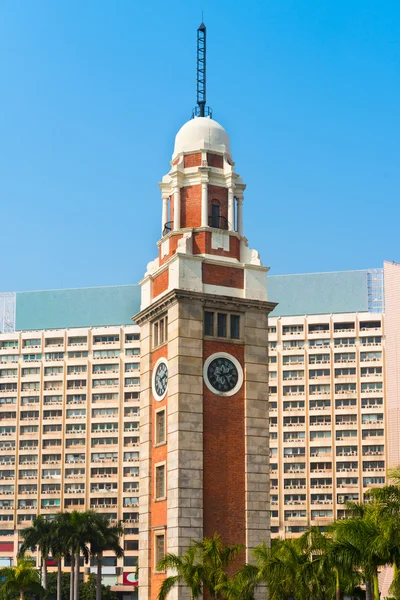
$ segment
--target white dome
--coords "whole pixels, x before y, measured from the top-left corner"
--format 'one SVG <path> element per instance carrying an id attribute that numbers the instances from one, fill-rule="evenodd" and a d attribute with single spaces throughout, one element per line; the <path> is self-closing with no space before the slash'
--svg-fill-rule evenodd
<path id="1" fill-rule="evenodd" d="M 183 152 L 185 153 L 200 150 L 205 150 L 214 151 L 230 155 L 230 142 L 228 134 L 222 126 L 217 122 L 209 117 L 195 117 L 183 125 L 176 136 L 173 157 Z"/>

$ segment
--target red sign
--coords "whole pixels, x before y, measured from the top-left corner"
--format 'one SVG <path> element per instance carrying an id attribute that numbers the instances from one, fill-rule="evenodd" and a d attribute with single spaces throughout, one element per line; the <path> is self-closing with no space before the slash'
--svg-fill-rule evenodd
<path id="1" fill-rule="evenodd" d="M 138 581 L 137 577 L 136 572 L 123 572 L 123 584 L 126 585 L 138 586 Z"/>

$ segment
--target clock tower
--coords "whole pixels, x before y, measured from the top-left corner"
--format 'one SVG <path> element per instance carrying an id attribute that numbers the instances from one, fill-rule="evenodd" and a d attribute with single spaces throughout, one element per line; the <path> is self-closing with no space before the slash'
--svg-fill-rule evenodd
<path id="1" fill-rule="evenodd" d="M 262 265 L 259 254 L 250 248 L 244 235 L 242 210 L 245 186 L 234 167 L 228 133 L 207 112 L 207 108 L 199 102 L 199 114 L 183 125 L 177 135 L 169 171 L 160 184 L 162 200 L 161 237 L 158 242 L 158 257 L 149 264 L 141 283 L 141 311 L 133 318 L 141 327 L 140 473 L 139 600 L 156 600 L 165 573 L 157 572 L 157 562 L 167 553 L 183 554 L 191 542 L 218 532 L 226 544 L 244 544 L 247 550 L 242 562 L 252 560 L 251 551 L 263 541 L 269 542 L 268 346 L 268 315 L 275 305 L 267 300 L 266 277 L 268 268 Z M 177 587 L 169 593 L 170 598 L 190 598 L 185 588 Z M 205 31 L 203 24 L 197 32 Z"/>

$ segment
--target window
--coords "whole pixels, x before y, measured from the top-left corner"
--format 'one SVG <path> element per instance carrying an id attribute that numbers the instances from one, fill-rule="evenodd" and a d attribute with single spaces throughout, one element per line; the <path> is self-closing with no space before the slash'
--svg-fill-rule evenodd
<path id="1" fill-rule="evenodd" d="M 329 332 L 329 323 L 322 324 L 318 323 L 316 324 L 310 324 L 308 327 L 308 332 L 310 333 L 323 332 Z"/>
<path id="2" fill-rule="evenodd" d="M 114 363 L 109 363 L 105 364 L 104 363 L 100 364 L 97 364 L 92 366 L 92 371 L 94 374 L 103 373 L 116 373 L 119 371 L 119 367 L 118 363 L 112 364 Z"/>
<path id="3" fill-rule="evenodd" d="M 126 334 L 125 337 L 125 342 L 129 342 L 136 341 L 140 340 L 140 334 L 138 333 L 133 333 L 131 334 Z"/>
<path id="4" fill-rule="evenodd" d="M 126 386 L 139 385 L 140 381 L 141 380 L 137 377 L 132 377 L 134 378 L 125 378 L 125 380 L 124 385 Z"/>
<path id="5" fill-rule="evenodd" d="M 282 346 L 284 350 L 290 350 L 294 348 L 303 348 L 304 346 L 304 340 L 291 340 L 289 341 L 284 341 Z M 269 342 L 269 348 L 274 347 L 275 349 L 276 345 L 276 342 Z M 272 346 L 270 346 L 270 344 L 275 344 Z"/>
<path id="6" fill-rule="evenodd" d="M 0 400 L 0 405 L 15 404 L 16 404 L 16 397 L 1 397 Z"/>
<path id="7" fill-rule="evenodd" d="M 241 335 L 240 326 L 240 315 L 235 314 L 221 313 L 220 312 L 216 313 L 209 311 L 204 311 L 204 336 L 213 336 L 225 338 L 229 337 L 231 339 L 240 339 Z"/>
<path id="8" fill-rule="evenodd" d="M 44 403 L 45 405 L 58 404 L 62 404 L 62 396 L 60 395 L 56 395 L 52 396 L 44 396 Z"/>
<path id="9" fill-rule="evenodd" d="M 124 401 L 126 402 L 130 401 L 139 400 L 140 394 L 139 392 L 125 392 L 124 397 Z"/>
<path id="10" fill-rule="evenodd" d="M 324 347 L 330 346 L 330 340 L 328 339 L 316 339 L 314 340 L 309 340 L 309 347 Z"/>
<path id="11" fill-rule="evenodd" d="M 289 325 L 287 326 L 283 326 L 282 331 L 283 334 L 298 334 L 303 332 L 303 325 Z"/>
<path id="12" fill-rule="evenodd" d="M 0 347 L 3 348 L 17 348 L 18 346 L 18 340 L 5 340 L 0 342 Z"/>
<path id="13" fill-rule="evenodd" d="M 118 400 L 118 393 L 102 393 L 100 394 L 93 394 L 92 397 L 92 401 L 93 403 L 105 401 L 114 401 Z"/>
<path id="14" fill-rule="evenodd" d="M 0 356 L 0 362 L 4 363 L 9 362 L 18 362 L 18 355 L 16 354 L 14 355 L 4 355 Z"/>
<path id="15" fill-rule="evenodd" d="M 58 366 L 54 367 L 45 367 L 44 371 L 44 375 L 46 376 L 51 375 L 56 375 L 62 373 L 63 373 L 63 366 Z"/>
<path id="16" fill-rule="evenodd" d="M 227 315 L 223 313 L 217 313 L 217 337 L 227 337 Z"/>
<path id="17" fill-rule="evenodd" d="M 155 347 L 165 343 L 168 339 L 168 319 L 167 315 L 165 315 L 153 323 L 153 347 Z"/>
<path id="18" fill-rule="evenodd" d="M 94 336 L 93 340 L 94 344 L 113 343 L 119 342 L 119 335 L 117 334 L 112 334 L 110 335 L 100 335 Z"/>
<path id="19" fill-rule="evenodd" d="M 213 312 L 205 311 L 204 316 L 204 335 L 213 336 L 214 332 L 214 314 Z"/>
<path id="20" fill-rule="evenodd" d="M 64 352 L 54 352 L 52 353 L 46 353 L 45 356 L 46 360 L 62 360 L 64 357 Z"/>
<path id="21" fill-rule="evenodd" d="M 41 360 L 42 356 L 41 354 L 24 354 L 23 356 L 23 360 L 26 361 L 36 361 Z"/>
<path id="22" fill-rule="evenodd" d="M 302 355 L 291 355 L 287 356 L 283 356 L 282 359 L 283 364 L 303 364 L 304 362 L 304 356 Z M 275 361 L 272 362 L 276 362 L 276 357 L 269 357 L 271 358 L 275 358 Z"/>
<path id="23" fill-rule="evenodd" d="M 240 316 L 231 314 L 230 317 L 230 337 L 233 339 L 239 339 L 240 337 Z"/>
<path id="24" fill-rule="evenodd" d="M 69 352 L 68 353 L 68 358 L 70 359 L 74 359 L 87 358 L 88 356 L 88 352 L 86 351 L 71 351 Z"/>
<path id="25" fill-rule="evenodd" d="M 356 354 L 352 352 L 348 353 L 335 353 L 334 358 L 335 362 L 340 363 L 346 362 L 355 361 L 356 357 Z"/>
<path id="26" fill-rule="evenodd" d="M 155 499 L 161 499 L 165 498 L 166 494 L 165 467 L 164 463 L 155 467 Z"/>
<path id="27" fill-rule="evenodd" d="M 87 343 L 87 337 L 85 336 L 73 336 L 68 338 L 68 345 L 82 345 Z"/>
<path id="28" fill-rule="evenodd" d="M 26 339 L 28 340 L 23 340 L 23 347 L 33 347 L 40 346 L 41 344 L 41 340 L 39 339 Z"/>
<path id="29" fill-rule="evenodd" d="M 68 375 L 81 373 L 83 372 L 87 372 L 87 366 L 85 365 L 75 365 L 71 366 L 68 366 L 67 369 L 67 373 Z"/>
<path id="30" fill-rule="evenodd" d="M 92 409 L 92 417 L 114 416 L 118 416 L 118 408 L 114 407 L 116 408 L 104 408 Z M 92 425 L 92 430 L 94 430 L 93 427 Z"/>
<path id="31" fill-rule="evenodd" d="M 140 348 L 129 348 L 125 350 L 125 353 L 127 356 L 132 355 L 140 355 Z"/>
<path id="32" fill-rule="evenodd" d="M 165 534 L 163 533 L 159 533 L 155 534 L 155 567 L 157 570 L 157 566 L 160 561 L 164 558 L 165 554 Z"/>
<path id="33" fill-rule="evenodd" d="M 28 368 L 22 368 L 22 376 L 37 375 L 41 374 L 40 373 L 40 367 L 30 367 Z M 2 370 L 0 373 L 2 374 Z M 15 373 L 16 375 L 16 370 Z"/>
<path id="34" fill-rule="evenodd" d="M 156 444 L 160 444 L 166 442 L 166 414 L 165 409 L 156 412 L 155 417 L 156 420 L 155 425 L 156 430 L 155 435 Z"/>

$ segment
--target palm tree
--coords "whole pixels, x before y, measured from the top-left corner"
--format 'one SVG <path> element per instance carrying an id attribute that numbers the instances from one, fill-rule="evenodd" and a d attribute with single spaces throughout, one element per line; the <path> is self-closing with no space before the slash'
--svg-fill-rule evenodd
<path id="1" fill-rule="evenodd" d="M 90 555 L 88 544 L 90 540 L 90 523 L 92 516 L 96 514 L 94 511 L 81 512 L 74 510 L 70 512 L 60 513 L 57 523 L 57 531 L 62 541 L 64 551 L 66 555 L 71 557 L 71 569 L 70 580 L 71 584 L 70 591 L 70 600 L 79 600 L 80 566 L 80 556 L 82 553 L 87 564 Z"/>
<path id="2" fill-rule="evenodd" d="M 228 577 L 227 571 L 238 556 L 244 551 L 244 545 L 225 545 L 221 537 L 217 532 L 210 538 L 205 537 L 202 541 L 194 543 L 200 554 L 204 572 L 204 584 L 207 589 L 210 596 L 217 600 L 220 595 L 219 586 L 227 581 Z"/>
<path id="3" fill-rule="evenodd" d="M 250 564 L 245 564 L 243 568 L 236 572 L 232 577 L 228 577 L 226 581 L 217 586 L 218 591 L 220 591 L 222 596 L 227 600 L 254 600 L 255 589 L 260 582 L 258 569 L 257 566 Z"/>
<path id="4" fill-rule="evenodd" d="M 212 597 L 216 600 L 221 596 L 220 586 L 226 583 L 228 579 L 227 570 L 243 549 L 242 545 L 225 546 L 220 535 L 215 533 L 212 538 L 205 538 L 201 541 L 194 541 L 182 556 L 169 553 L 157 564 L 157 570 L 164 571 L 168 569 L 175 570 L 176 574 L 168 577 L 164 580 L 159 591 L 158 600 L 164 600 L 171 589 L 181 582 L 190 589 L 191 597 L 194 600 L 200 596 L 205 588 Z"/>
<path id="5" fill-rule="evenodd" d="M 57 600 L 61 600 L 62 574 L 62 558 L 71 558 L 69 540 L 70 522 L 69 513 L 58 513 L 52 523 L 54 530 L 54 534 L 52 538 L 51 547 L 52 555 L 57 561 Z M 73 577 L 70 580 L 71 587 L 73 588 Z M 71 567 L 71 575 L 73 576 L 73 571 Z"/>
<path id="6" fill-rule="evenodd" d="M 360 569 L 367 589 L 367 600 L 371 593 L 371 587 L 374 600 L 380 600 L 378 576 L 378 569 L 391 561 L 391 548 L 392 544 L 385 534 L 385 524 L 380 520 L 378 512 L 374 503 L 363 504 L 355 503 L 347 503 L 349 517 L 343 520 L 337 521 L 330 528 L 332 534 L 334 547 L 333 554 L 345 566 L 350 570 Z"/>
<path id="7" fill-rule="evenodd" d="M 172 553 L 166 554 L 164 558 L 157 564 L 157 570 L 162 572 L 169 570 L 173 570 L 177 573 L 168 577 L 163 581 L 158 594 L 158 600 L 165 600 L 172 588 L 181 583 L 190 590 L 190 596 L 191 600 L 195 600 L 202 595 L 204 576 L 204 571 L 200 556 L 197 548 L 192 544 L 181 557 Z"/>
<path id="8" fill-rule="evenodd" d="M 54 534 L 54 527 L 50 521 L 41 516 L 37 516 L 33 521 L 32 526 L 22 529 L 20 533 L 23 540 L 24 540 L 19 551 L 19 554 L 22 558 L 27 551 L 35 551 L 38 546 L 41 555 L 42 575 L 42 580 L 43 588 L 47 591 L 47 561 L 50 553 L 52 541 Z"/>
<path id="9" fill-rule="evenodd" d="M 24 600 L 25 594 L 30 592 L 35 594 L 40 595 L 44 592 L 44 588 L 40 585 L 40 576 L 38 572 L 34 567 L 34 563 L 31 559 L 21 558 L 18 562 L 17 566 L 0 568 L 0 575 L 1 587 L 4 591 L 7 597 L 18 592 L 20 600 Z"/>
<path id="10" fill-rule="evenodd" d="M 102 563 L 104 551 L 109 550 L 113 551 L 117 558 L 121 558 L 124 554 L 123 549 L 120 544 L 120 539 L 124 531 L 121 524 L 111 525 L 109 517 L 105 515 L 95 513 L 91 515 L 90 526 L 90 546 L 91 554 L 96 557 L 97 561 L 96 596 L 96 600 L 101 600 L 102 572 Z"/>
<path id="11" fill-rule="evenodd" d="M 299 540 L 291 538 L 286 540 L 276 539 L 272 540 L 271 547 L 269 547 L 264 543 L 257 547 L 254 552 L 259 572 L 259 579 L 267 583 L 269 596 L 269 600 L 286 600 L 286 598 L 291 596 L 297 599 L 309 598 L 309 590 L 308 583 L 304 581 L 304 566 L 307 560 L 306 554 L 302 549 Z"/>
<path id="12" fill-rule="evenodd" d="M 390 563 L 393 568 L 393 580 L 390 589 L 390 593 L 397 597 L 400 596 L 400 573 L 399 569 L 400 563 L 400 488 L 396 485 L 389 485 L 382 488 L 374 488 L 369 491 L 369 496 L 373 499 L 369 509 L 374 512 L 379 523 L 383 538 L 388 546 L 390 557 Z"/>

